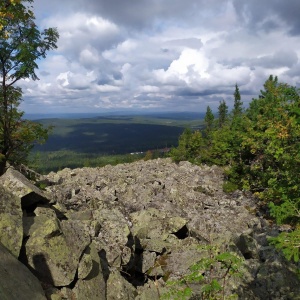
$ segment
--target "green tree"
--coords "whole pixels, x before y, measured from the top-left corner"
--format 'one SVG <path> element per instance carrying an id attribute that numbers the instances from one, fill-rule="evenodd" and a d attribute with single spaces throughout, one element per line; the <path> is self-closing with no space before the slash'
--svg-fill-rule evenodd
<path id="1" fill-rule="evenodd" d="M 170 155 L 176 162 L 188 160 L 190 161 L 199 163 L 201 160 L 202 153 L 202 149 L 204 145 L 204 141 L 202 135 L 202 134 L 199 130 L 192 132 L 191 128 L 187 128 L 179 138 L 178 148 L 172 148 L 170 152 Z"/>
<path id="2" fill-rule="evenodd" d="M 224 124 L 222 127 L 212 131 L 210 137 L 210 143 L 208 144 L 208 148 L 206 152 L 206 163 L 210 164 L 214 164 L 224 166 L 230 164 L 231 160 L 235 157 L 235 148 L 233 148 L 235 136 L 234 137 L 230 128 L 229 124 Z"/>
<path id="3" fill-rule="evenodd" d="M 225 101 L 223 100 L 221 100 L 218 109 L 218 125 L 220 129 L 223 125 L 224 125 L 226 121 L 228 116 L 227 117 L 228 113 L 228 106 L 227 106 Z"/>
<path id="4" fill-rule="evenodd" d="M 208 137 L 207 143 L 207 147 L 204 158 L 203 162 L 210 164 L 225 165 L 230 164 L 231 160 L 235 158 L 235 151 L 238 146 L 239 142 L 238 133 L 233 130 L 232 122 L 232 118 L 229 118 L 228 113 L 228 107 L 225 101 L 221 100 L 218 109 L 218 126 L 211 131 Z"/>
<path id="5" fill-rule="evenodd" d="M 243 102 L 241 101 L 241 97 L 238 85 L 236 83 L 235 87 L 234 98 L 234 105 L 232 113 L 233 113 L 233 117 L 240 116 L 242 114 L 243 110 Z"/>
<path id="6" fill-rule="evenodd" d="M 206 114 L 205 116 L 205 120 L 204 118 L 206 128 L 205 131 L 206 129 L 206 133 L 208 136 L 211 131 L 212 131 L 214 123 L 214 116 L 210 107 L 211 106 L 207 106 Z"/>
<path id="7" fill-rule="evenodd" d="M 230 120 L 221 127 L 213 128 L 213 116 L 209 106 L 205 117 L 206 133 L 203 145 L 200 150 L 191 152 L 187 159 L 195 163 L 195 155 L 200 158 L 201 162 L 226 166 L 227 190 L 238 188 L 252 191 L 269 210 L 271 215 L 278 224 L 286 223 L 291 225 L 293 232 L 283 233 L 269 241 L 282 251 L 286 257 L 298 262 L 300 258 L 300 178 L 299 174 L 300 166 L 300 90 L 285 83 L 280 83 L 277 77 L 270 76 L 266 82 L 258 97 L 251 102 L 249 108 L 244 111 L 240 105 L 236 105 Z M 235 99 L 237 103 L 241 103 L 238 88 L 236 84 Z M 191 139 L 186 139 L 184 148 L 189 150 Z"/>
<path id="8" fill-rule="evenodd" d="M 40 32 L 34 21 L 35 18 L 30 6 L 33 0 L 3 0 L 0 5 L 0 81 L 1 79 L 0 93 L 0 175 L 5 172 L 6 163 L 18 164 L 26 158 L 29 151 L 35 142 L 43 142 L 47 136 L 47 129 L 36 123 L 28 121 L 22 119 L 24 113 L 18 110 L 22 95 L 22 90 L 14 85 L 20 80 L 28 78 L 34 80 L 38 79 L 35 71 L 38 67 L 37 60 L 41 58 L 45 58 L 48 51 L 56 48 L 56 44 L 59 36 L 57 30 L 53 28 L 46 29 Z"/>
<path id="9" fill-rule="evenodd" d="M 299 90 L 292 86 L 283 83 L 279 83 L 277 77 L 270 76 L 268 80 L 264 83 L 264 88 L 258 98 L 252 101 L 244 116 L 245 123 L 244 130 L 242 134 L 241 153 L 241 159 L 234 162 L 231 169 L 231 174 L 242 188 L 250 190 L 263 200 L 265 204 L 269 206 L 271 214 L 278 223 L 289 223 L 296 229 L 291 233 L 280 235 L 277 239 L 273 239 L 272 243 L 282 250 L 288 259 L 299 260 L 300 242 L 300 188 L 299 170 L 300 168 L 300 145 L 299 141 L 300 133 L 300 95 Z"/>

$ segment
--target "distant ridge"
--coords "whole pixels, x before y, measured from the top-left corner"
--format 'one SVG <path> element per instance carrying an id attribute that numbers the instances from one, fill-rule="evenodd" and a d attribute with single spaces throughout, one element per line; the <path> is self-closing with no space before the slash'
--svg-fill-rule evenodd
<path id="1" fill-rule="evenodd" d="M 31 120 L 50 119 L 81 119 L 85 118 L 106 117 L 139 116 L 151 116 L 151 117 L 181 120 L 186 120 L 203 119 L 205 115 L 205 112 L 147 112 L 134 112 L 120 111 L 118 112 L 82 113 L 55 113 L 35 114 L 25 113 L 24 118 Z"/>

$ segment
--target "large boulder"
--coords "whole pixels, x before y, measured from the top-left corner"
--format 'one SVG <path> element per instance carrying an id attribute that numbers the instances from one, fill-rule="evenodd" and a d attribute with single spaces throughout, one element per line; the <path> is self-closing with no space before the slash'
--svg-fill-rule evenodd
<path id="1" fill-rule="evenodd" d="M 158 253 L 162 253 L 164 251 L 170 251 L 173 247 L 177 245 L 178 239 L 174 237 L 180 232 L 185 232 L 183 235 L 187 234 L 187 220 L 178 216 L 173 216 L 169 213 L 164 212 L 159 210 L 155 208 L 149 208 L 149 209 L 136 212 L 130 214 L 130 218 L 132 223 L 132 230 L 133 234 L 139 241 L 139 245 L 135 245 L 138 247 L 141 246 L 141 248 L 146 250 L 153 251 Z"/>
<path id="2" fill-rule="evenodd" d="M 121 276 L 119 272 L 113 271 L 110 275 L 107 282 L 107 300 L 130 300 L 135 299 L 136 295 L 138 294 L 136 289 L 127 281 Z"/>
<path id="3" fill-rule="evenodd" d="M 169 299 L 166 297 L 164 297 L 167 292 L 167 290 L 164 286 L 164 283 L 162 279 L 154 281 L 149 281 L 142 286 L 140 286 L 137 288 L 138 292 L 138 296 L 134 299 L 137 300 L 149 300 L 149 299 L 153 300 L 157 300 L 164 299 L 164 298 Z"/>
<path id="4" fill-rule="evenodd" d="M 241 234 L 237 241 L 236 240 L 236 245 L 246 259 L 255 258 L 259 258 L 258 247 L 256 240 L 249 234 L 245 233 Z"/>
<path id="5" fill-rule="evenodd" d="M 14 300 L 27 299 L 42 300 L 46 300 L 44 292 L 40 283 L 36 277 L 20 262 L 0 243 L 0 300 Z"/>
<path id="6" fill-rule="evenodd" d="M 100 225 L 99 233 L 94 239 L 99 252 L 102 249 L 106 251 L 106 257 L 108 262 L 110 266 L 120 267 L 122 264 L 126 264 L 129 260 L 131 256 L 131 250 L 126 246 L 130 233 L 128 222 L 123 214 L 116 207 L 110 210 L 105 208 L 104 209 L 93 212 L 93 217 Z"/>
<path id="7" fill-rule="evenodd" d="M 23 235 L 22 215 L 21 202 L 20 198 L 14 195 L 9 191 L 0 185 L 0 242 L 16 257 L 20 256 L 19 255 L 22 243 Z"/>
<path id="8" fill-rule="evenodd" d="M 15 195 L 20 198 L 21 198 L 22 208 L 27 208 L 34 204 L 39 203 L 48 203 L 49 201 L 48 196 L 31 182 L 23 175 L 17 171 L 11 168 L 9 168 L 5 173 L 5 174 L 0 177 L 0 184 L 1 184 Z"/>
<path id="9" fill-rule="evenodd" d="M 130 214 L 132 225 L 133 225 L 132 230 L 134 234 L 140 238 L 152 238 L 152 237 L 156 238 L 161 237 L 162 239 L 166 238 L 170 234 L 175 234 L 179 231 L 185 227 L 188 221 L 178 216 L 173 216 L 169 213 L 164 212 L 159 210 L 155 208 L 148 208 L 150 209 L 143 210 Z"/>
<path id="10" fill-rule="evenodd" d="M 76 299 L 102 300 L 106 300 L 106 286 L 102 269 L 101 264 L 100 258 L 93 242 L 85 251 L 80 261 L 78 269 L 78 275 L 79 279 L 76 284 L 73 290 Z"/>
<path id="11" fill-rule="evenodd" d="M 85 233 L 82 226 L 77 222 L 69 220 L 59 222 L 59 220 L 55 218 L 49 219 L 44 216 L 38 216 L 33 218 L 32 225 L 28 230 L 29 238 L 25 245 L 27 259 L 29 266 L 33 269 L 35 273 L 42 281 L 55 286 L 67 286 L 74 280 L 80 258 L 83 252 L 90 243 L 90 238 Z M 38 226 L 34 225 L 38 222 Z"/>

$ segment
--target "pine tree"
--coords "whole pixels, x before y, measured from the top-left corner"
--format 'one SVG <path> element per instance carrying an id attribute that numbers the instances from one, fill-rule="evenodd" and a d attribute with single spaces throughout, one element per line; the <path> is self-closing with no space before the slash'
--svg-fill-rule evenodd
<path id="1" fill-rule="evenodd" d="M 221 100 L 218 109 L 218 125 L 220 129 L 223 125 L 224 125 L 226 121 L 228 116 L 227 117 L 228 111 L 228 106 L 227 106 L 225 101 L 223 100 Z"/>
<path id="2" fill-rule="evenodd" d="M 208 106 L 207 105 L 207 109 L 204 121 L 205 121 L 206 129 L 206 133 L 208 136 L 211 131 L 212 131 L 214 122 L 214 116 L 210 107 Z"/>
<path id="3" fill-rule="evenodd" d="M 241 97 L 238 85 L 237 84 L 235 85 L 234 100 L 233 117 L 240 116 L 242 114 L 243 110 L 243 102 L 241 101 Z"/>

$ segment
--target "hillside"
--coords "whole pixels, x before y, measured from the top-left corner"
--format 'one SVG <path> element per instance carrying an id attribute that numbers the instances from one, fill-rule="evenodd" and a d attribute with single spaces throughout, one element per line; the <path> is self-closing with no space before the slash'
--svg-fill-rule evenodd
<path id="1" fill-rule="evenodd" d="M 223 192 L 223 172 L 219 167 L 197 166 L 187 162 L 176 164 L 169 159 L 160 159 L 100 168 L 65 169 L 59 172 L 40 177 L 36 174 L 37 185 L 46 189 L 40 190 L 15 170 L 10 169 L 0 179 L 2 204 L 0 211 L 1 242 L 10 252 L 1 249 L 0 274 L 6 271 L 5 280 L 0 282 L 1 299 L 18 299 L 26 292 L 29 299 L 45 299 L 44 292 L 49 299 L 154 299 L 173 299 L 177 294 L 182 299 L 197 299 L 212 296 L 221 298 L 225 295 L 237 294 L 239 299 L 299 299 L 300 291 L 299 280 L 296 275 L 296 266 L 288 262 L 268 243 L 267 238 L 276 235 L 286 228 L 276 226 L 262 216 L 256 199 L 250 194 L 245 194 L 239 191 L 229 194 Z M 179 280 L 192 273 L 189 268 L 195 264 L 199 267 L 197 281 L 189 284 L 191 295 L 185 298 L 180 294 L 186 286 L 182 285 L 169 286 L 168 282 Z M 16 269 L 6 268 L 8 256 L 12 264 L 17 264 L 16 257 L 31 270 L 40 283 L 22 267 L 17 269 L 19 274 L 15 276 Z M 202 290 L 205 286 L 215 287 L 208 295 Z M 213 284 L 213 278 L 220 283 L 220 291 Z M 7 283 L 11 290 L 18 286 L 12 297 L 11 291 L 4 287 Z M 29 291 L 29 285 L 36 286 Z"/>

